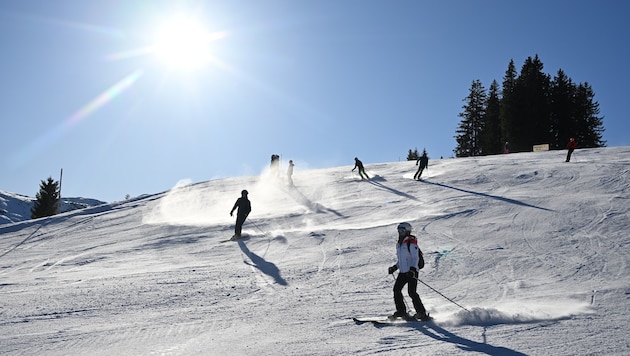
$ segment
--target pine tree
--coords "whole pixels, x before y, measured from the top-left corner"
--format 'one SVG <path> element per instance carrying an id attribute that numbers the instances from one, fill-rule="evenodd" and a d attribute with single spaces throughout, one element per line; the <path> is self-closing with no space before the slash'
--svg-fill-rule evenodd
<path id="1" fill-rule="evenodd" d="M 594 99 L 594 92 L 588 83 L 577 85 L 560 69 L 552 81 L 550 76 L 542 72 L 543 65 L 537 54 L 534 58 L 528 57 L 517 77 L 514 61 L 510 61 L 503 80 L 503 85 L 501 90 L 494 80 L 487 95 L 479 81 L 474 81 L 463 112 L 458 115 L 463 118 L 456 132 L 457 147 L 454 151 L 457 157 L 493 154 L 501 152 L 504 143 L 509 142 L 511 152 L 530 151 L 535 144 L 549 143 L 551 149 L 564 149 L 570 137 L 574 137 L 580 147 L 603 147 L 607 144 L 602 138 L 603 130 L 603 118 L 599 116 L 599 105 Z M 484 106 L 478 102 L 486 97 Z"/>
<path id="2" fill-rule="evenodd" d="M 427 156 L 428 158 L 428 155 L 426 149 L 427 148 L 423 148 L 422 156 Z M 420 157 L 419 155 L 418 160 Z"/>
<path id="3" fill-rule="evenodd" d="M 454 152 L 457 157 L 461 157 L 478 156 L 483 154 L 480 142 L 480 134 L 484 128 L 484 120 L 486 109 L 487 96 L 486 91 L 480 80 L 473 80 L 468 96 L 463 100 L 467 103 L 462 107 L 465 110 L 457 116 L 463 118 L 459 125 L 455 138 L 457 142 L 457 146 Z"/>
<path id="4" fill-rule="evenodd" d="M 515 98 L 513 116 L 511 121 L 513 125 L 510 129 L 512 138 L 510 144 L 514 151 L 519 152 L 526 151 L 530 151 L 534 144 L 546 143 L 550 141 L 550 130 L 548 89 L 550 81 L 549 76 L 542 72 L 543 65 L 536 54 L 534 58 L 528 57 L 523 66 L 520 74 L 516 82 L 514 94 Z"/>
<path id="5" fill-rule="evenodd" d="M 419 153 L 417 147 L 412 151 L 410 148 L 408 152 L 407 159 L 409 161 L 414 161 L 419 159 Z"/>
<path id="6" fill-rule="evenodd" d="M 575 119 L 575 86 L 562 69 L 559 69 L 550 86 L 550 127 L 551 135 L 549 143 L 552 149 L 563 149 L 568 141 L 569 137 L 573 136 L 574 132 L 571 128 Z"/>
<path id="7" fill-rule="evenodd" d="M 514 119 L 515 103 L 517 99 L 515 96 L 515 85 L 516 87 L 517 74 L 514 61 L 510 60 L 509 64 L 503 79 L 500 110 L 501 137 L 502 137 L 501 141 L 509 142 L 513 141 L 515 132 L 512 128 Z"/>
<path id="8" fill-rule="evenodd" d="M 575 133 L 573 136 L 578 143 L 579 147 L 604 147 L 607 142 L 602 140 L 602 134 L 604 130 L 603 125 L 603 118 L 599 117 L 599 103 L 593 100 L 595 95 L 590 85 L 586 82 L 577 86 L 575 100 L 575 120 L 573 129 Z"/>
<path id="9" fill-rule="evenodd" d="M 33 219 L 50 216 L 57 214 L 59 209 L 59 183 L 54 181 L 51 177 L 48 177 L 47 181 L 41 181 L 40 186 L 40 191 L 36 195 L 36 201 L 34 202 L 34 206 L 31 210 L 31 218 Z"/>
<path id="10" fill-rule="evenodd" d="M 484 118 L 484 126 L 481 134 L 480 141 L 482 148 L 482 153 L 485 155 L 503 153 L 503 143 L 501 133 L 501 126 L 500 115 L 501 101 L 499 95 L 499 84 L 494 80 L 491 84 L 489 90 Z"/>

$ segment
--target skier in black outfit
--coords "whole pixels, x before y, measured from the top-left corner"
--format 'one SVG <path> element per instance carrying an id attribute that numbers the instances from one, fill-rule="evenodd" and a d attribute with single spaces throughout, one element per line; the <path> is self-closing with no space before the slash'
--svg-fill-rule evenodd
<path id="1" fill-rule="evenodd" d="M 388 318 L 392 319 L 401 318 L 408 320 L 413 320 L 415 319 L 425 321 L 431 320 L 417 292 L 418 268 L 424 267 L 421 262 L 419 267 L 420 258 L 419 249 L 416 237 L 411 234 L 412 226 L 408 223 L 404 222 L 399 224 L 397 228 L 398 232 L 397 253 L 397 263 L 388 269 L 389 274 L 393 274 L 396 270 L 400 270 L 393 288 L 396 312 Z M 408 293 L 411 298 L 416 314 L 413 316 L 408 315 L 403 297 L 402 290 L 406 284 L 408 288 Z"/>
<path id="2" fill-rule="evenodd" d="M 355 159 L 355 165 L 353 169 L 351 170 L 353 171 L 358 168 L 358 172 L 361 177 L 362 180 L 366 179 L 366 178 L 369 179 L 369 177 L 365 171 L 363 164 L 356 156 Z M 364 177 L 363 175 L 365 175 L 365 178 Z"/>
<path id="3" fill-rule="evenodd" d="M 418 159 L 416 163 L 419 167 L 415 175 L 414 174 L 414 179 L 416 179 L 420 180 L 420 178 L 425 168 L 428 168 L 428 158 L 426 150 L 424 148 L 422 156 Z"/>
<path id="4" fill-rule="evenodd" d="M 240 199 L 239 197 L 230 212 L 230 216 L 233 216 L 233 212 L 238 208 L 236 221 L 235 228 L 235 233 L 232 239 L 235 240 L 240 238 L 241 234 L 242 226 L 251 210 L 251 204 L 248 198 L 248 190 L 242 190 Z"/>
<path id="5" fill-rule="evenodd" d="M 270 168 L 273 176 L 277 178 L 279 176 L 280 156 L 276 154 L 273 154 L 271 157 L 271 161 Z"/>

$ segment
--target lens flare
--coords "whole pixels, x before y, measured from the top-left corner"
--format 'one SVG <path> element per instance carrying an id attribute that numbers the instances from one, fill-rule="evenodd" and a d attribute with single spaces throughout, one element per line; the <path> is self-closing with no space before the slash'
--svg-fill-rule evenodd
<path id="1" fill-rule="evenodd" d="M 28 144 L 9 159 L 10 166 L 17 167 L 27 163 L 40 153 L 44 151 L 56 141 L 57 141 L 69 130 L 80 121 L 84 119 L 114 99 L 132 86 L 143 74 L 143 70 L 136 70 L 106 90 L 77 111 L 61 124 L 48 131 L 43 135 Z"/>
<path id="2" fill-rule="evenodd" d="M 130 87 L 142 76 L 143 72 L 142 70 L 137 70 L 117 83 L 112 86 L 76 112 L 66 121 L 66 125 L 73 125 L 97 110 L 112 100 Z"/>

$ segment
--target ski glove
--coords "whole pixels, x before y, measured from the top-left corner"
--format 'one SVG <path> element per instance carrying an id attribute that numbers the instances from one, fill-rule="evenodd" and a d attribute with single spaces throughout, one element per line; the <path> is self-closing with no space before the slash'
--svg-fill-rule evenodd
<path id="1" fill-rule="evenodd" d="M 418 271 L 414 268 L 412 267 L 408 273 L 408 276 L 414 279 L 418 279 Z"/>
<path id="2" fill-rule="evenodd" d="M 388 268 L 388 272 L 389 274 L 393 274 L 398 268 L 398 266 L 396 265 L 394 265 Z"/>

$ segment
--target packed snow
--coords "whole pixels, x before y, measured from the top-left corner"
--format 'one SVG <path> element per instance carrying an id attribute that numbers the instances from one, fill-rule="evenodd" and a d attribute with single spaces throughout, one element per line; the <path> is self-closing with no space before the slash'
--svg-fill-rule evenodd
<path id="1" fill-rule="evenodd" d="M 522 355 L 630 354 L 629 328 L 630 302 L 629 243 L 630 147 L 576 150 L 571 163 L 564 163 L 565 150 L 430 161 L 421 181 L 412 180 L 416 167 L 413 161 L 365 164 L 371 179 L 363 182 L 350 166 L 302 171 L 297 159 L 293 187 L 264 170 L 259 176 L 229 178 L 197 183 L 183 181 L 168 192 L 72 211 L 48 218 L 0 224 L 0 355 L 402 355 L 452 355 L 457 354 Z M 395 261 L 396 225 L 404 220 L 412 224 L 427 262 L 420 274 L 419 294 L 435 322 L 391 325 L 354 324 L 352 317 L 385 316 L 394 312 L 392 288 L 395 277 L 386 271 Z M 244 239 L 232 242 L 234 218 L 228 214 L 243 188 L 248 190 L 253 210 L 244 226 Z"/>

